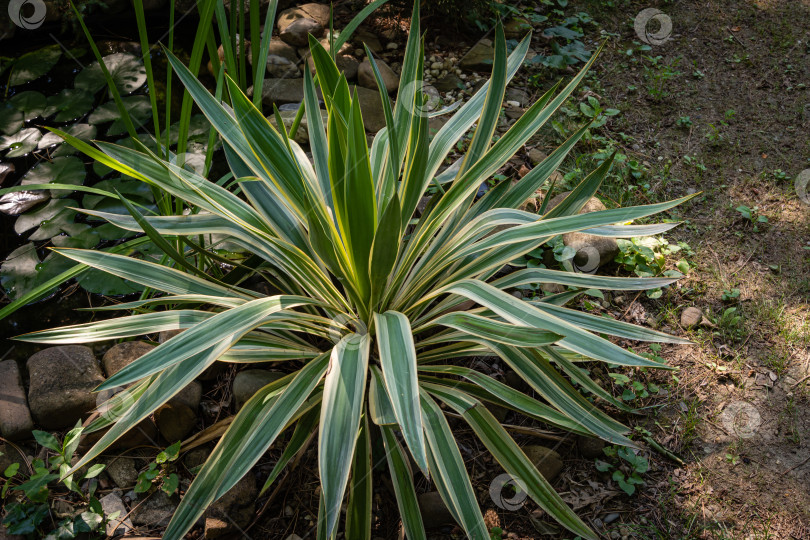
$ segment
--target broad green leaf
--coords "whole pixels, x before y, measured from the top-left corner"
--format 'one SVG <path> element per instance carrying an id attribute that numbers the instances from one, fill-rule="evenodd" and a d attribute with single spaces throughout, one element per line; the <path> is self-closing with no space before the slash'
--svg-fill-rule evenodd
<path id="1" fill-rule="evenodd" d="M 488 449 L 514 480 L 541 508 L 562 525 L 581 537 L 595 540 L 598 538 L 591 530 L 560 497 L 511 437 L 490 412 L 478 401 L 460 392 L 432 385 L 425 385 L 427 390 L 438 397 L 464 418 Z"/>
<path id="2" fill-rule="evenodd" d="M 59 45 L 51 45 L 20 56 L 13 64 L 11 74 L 8 80 L 9 86 L 17 86 L 35 80 L 49 72 L 58 61 L 61 56 L 62 51 Z M 7 15 L 3 12 L 3 16 Z"/>
<path id="3" fill-rule="evenodd" d="M 103 61 L 116 86 L 119 91 L 129 94 L 141 87 L 147 79 L 146 69 L 141 59 L 134 55 L 127 53 L 114 53 L 104 57 Z M 94 62 L 82 70 L 76 77 L 74 84 L 76 88 L 91 93 L 95 93 L 107 86 L 105 75 L 98 62 Z"/>
<path id="4" fill-rule="evenodd" d="M 491 540 L 485 524 L 463 460 L 443 412 L 431 397 L 422 390 L 420 398 L 426 437 L 428 444 L 429 467 L 435 484 L 450 512 L 463 528 L 467 537 L 473 540 Z"/>
<path id="5" fill-rule="evenodd" d="M 342 339 L 333 349 L 325 379 L 318 448 L 319 470 L 324 501 L 324 515 L 319 518 L 325 520 L 326 533 L 331 536 L 337 525 L 341 506 L 346 489 L 356 445 L 364 403 L 369 356 L 370 340 L 369 335 L 350 334 Z"/>
<path id="6" fill-rule="evenodd" d="M 390 310 L 382 314 L 374 313 L 374 322 L 376 329 L 380 362 L 386 391 L 405 440 L 418 466 L 427 476 L 428 468 L 423 426 L 419 402 L 419 394 L 417 374 L 417 357 L 409 320 L 401 313 Z"/>

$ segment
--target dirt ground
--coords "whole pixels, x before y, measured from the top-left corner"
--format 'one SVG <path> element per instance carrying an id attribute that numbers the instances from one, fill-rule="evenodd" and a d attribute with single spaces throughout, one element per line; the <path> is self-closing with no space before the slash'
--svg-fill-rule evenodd
<path id="1" fill-rule="evenodd" d="M 765 539 L 810 539 L 810 303 L 810 203 L 794 180 L 810 164 L 810 101 L 806 85 L 810 79 L 810 1 L 741 1 L 614 2 L 620 6 L 599 8 L 593 1 L 576 3 L 591 14 L 609 38 L 595 72 L 601 86 L 600 104 L 622 110 L 606 127 L 628 155 L 650 165 L 651 196 L 661 200 L 697 191 L 703 194 L 683 207 L 678 216 L 686 222 L 667 237 L 687 242 L 696 253 L 690 260 L 696 266 L 678 287 L 657 300 L 639 299 L 647 321 L 697 342 L 693 347 L 666 346 L 658 354 L 678 369 L 677 380 L 655 374 L 663 392 L 645 402 L 644 416 L 631 421 L 648 429 L 656 441 L 683 458 L 683 466 L 653 451 L 645 485 L 631 498 L 620 492 L 582 508 L 581 514 L 604 521 L 607 514 L 620 513 L 620 518 L 600 530 L 607 537 Z M 644 54 L 658 58 L 658 68 L 647 61 L 632 62 L 626 51 L 639 45 L 632 23 L 634 15 L 653 4 L 672 19 L 671 39 Z M 616 486 L 601 483 L 592 462 L 572 454 L 557 489 L 563 493 L 608 492 Z M 701 308 L 709 323 L 688 331 L 679 325 L 680 312 L 689 305 Z M 766 224 L 748 221 L 735 209 L 743 204 L 767 218 Z M 722 301 L 723 292 L 736 289 L 739 296 Z M 720 316 L 731 306 L 740 320 Z"/>

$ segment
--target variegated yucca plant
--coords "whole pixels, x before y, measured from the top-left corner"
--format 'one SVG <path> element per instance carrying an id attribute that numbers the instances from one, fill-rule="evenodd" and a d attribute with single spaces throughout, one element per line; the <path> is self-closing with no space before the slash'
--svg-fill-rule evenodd
<path id="1" fill-rule="evenodd" d="M 229 106 L 209 93 L 173 55 L 170 64 L 220 136 L 239 191 L 233 192 L 147 151 L 98 142 L 98 149 L 64 134 L 66 139 L 99 162 L 186 202 L 186 216 L 143 216 L 130 205 L 130 216 L 86 211 L 119 227 L 144 233 L 165 252 L 164 264 L 100 251 L 58 250 L 67 257 L 164 293 L 112 308 L 136 310 L 132 315 L 25 335 L 21 339 L 42 343 L 85 343 L 184 329 L 108 379 L 98 390 L 131 385 L 106 404 L 107 411 L 90 429 L 109 428 L 75 468 L 85 465 L 217 361 L 243 364 L 273 362 L 288 375 L 260 389 L 238 412 L 184 496 L 163 537 L 179 540 L 197 521 L 208 506 L 234 486 L 286 432 L 286 446 L 263 488 L 267 488 L 316 431 L 321 495 L 317 538 L 333 538 L 341 525 L 341 505 L 348 498 L 344 538 L 371 539 L 372 491 L 372 439 L 381 438 L 407 539 L 425 539 L 413 476 L 417 469 L 435 485 L 452 514 L 470 539 L 490 539 L 461 455 L 441 405 L 465 421 L 501 465 L 542 509 L 572 532 L 585 538 L 597 538 L 542 476 L 484 404 L 494 404 L 564 430 L 631 447 L 626 428 L 598 408 L 579 391 L 624 409 L 576 363 L 591 360 L 614 366 L 665 367 L 619 347 L 600 334 L 642 341 L 686 343 L 663 333 L 563 307 L 585 289 L 640 290 L 666 286 L 672 279 L 617 278 L 535 268 L 511 270 L 507 263 L 562 234 L 578 230 L 610 238 L 661 234 L 674 224 L 626 225 L 630 222 L 672 208 L 685 200 L 577 214 L 594 194 L 612 165 L 610 158 L 583 180 L 563 202 L 541 216 L 518 209 L 553 173 L 587 129 L 583 127 L 518 182 L 502 181 L 477 201 L 476 193 L 556 112 L 582 80 L 593 59 L 560 93 L 556 84 L 493 143 L 505 89 L 525 57 L 531 40 L 527 36 L 508 56 L 502 28 L 497 27 L 491 78 L 430 140 L 421 83 L 424 54 L 419 19 L 414 13 L 396 103 L 392 107 L 373 60 L 387 123 L 369 149 L 358 99 L 328 52 L 313 38 L 310 45 L 317 76 L 303 75 L 311 160 L 283 129 L 277 130 L 229 79 Z M 227 238 L 262 264 L 240 265 L 220 278 L 200 263 L 192 240 L 202 237 Z M 468 366 L 470 357 L 497 357 L 526 381 L 537 397 L 530 397 Z M 511 295 L 511 288 L 545 282 L 569 286 L 569 291 L 526 302 Z M 268 297 L 241 286 L 235 276 L 262 275 L 278 293 Z M 475 126 L 468 150 L 456 165 L 440 172 L 452 149 Z M 433 183 L 437 192 L 417 217 L 417 205 Z M 318 85 L 329 113 L 324 125 L 319 108 Z"/>

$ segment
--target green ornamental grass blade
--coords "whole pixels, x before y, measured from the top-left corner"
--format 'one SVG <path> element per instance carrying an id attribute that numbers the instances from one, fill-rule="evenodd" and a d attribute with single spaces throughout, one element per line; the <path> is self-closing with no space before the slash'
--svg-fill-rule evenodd
<path id="1" fill-rule="evenodd" d="M 350 334 L 342 339 L 333 349 L 325 379 L 318 448 L 319 462 L 319 470 L 324 500 L 324 513 L 319 516 L 319 520 L 324 520 L 327 535 L 331 537 L 336 527 L 348 481 L 363 409 L 369 356 L 370 340 L 369 335 Z"/>
<path id="2" fill-rule="evenodd" d="M 417 374 L 417 357 L 409 321 L 403 314 L 393 311 L 388 311 L 382 314 L 375 314 L 374 319 L 377 335 L 379 356 L 386 391 L 405 440 L 417 464 L 426 476 L 429 476 L 423 426 L 419 402 L 419 392 Z"/>

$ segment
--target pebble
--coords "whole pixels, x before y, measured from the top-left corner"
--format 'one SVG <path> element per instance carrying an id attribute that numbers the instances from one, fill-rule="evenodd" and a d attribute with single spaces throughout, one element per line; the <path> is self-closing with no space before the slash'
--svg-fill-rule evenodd
<path id="1" fill-rule="evenodd" d="M 617 513 L 610 513 L 605 516 L 604 521 L 605 524 L 609 524 L 619 519 L 620 515 Z"/>
<path id="2" fill-rule="evenodd" d="M 386 45 L 386 49 L 391 50 L 395 50 L 399 48 L 399 44 L 395 42 L 391 42 Z"/>

